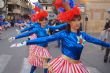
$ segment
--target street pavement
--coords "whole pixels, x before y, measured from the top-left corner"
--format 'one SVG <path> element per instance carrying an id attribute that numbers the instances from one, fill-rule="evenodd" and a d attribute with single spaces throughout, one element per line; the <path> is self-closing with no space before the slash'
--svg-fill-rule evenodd
<path id="1" fill-rule="evenodd" d="M 22 42 L 22 41 L 27 39 L 28 38 L 24 38 L 20 40 L 16 40 L 16 41 L 10 43 L 8 40 L 8 38 L 12 36 L 16 36 L 17 34 L 15 30 L 15 28 L 10 28 L 12 29 L 9 29 L 3 32 L 2 35 L 0 35 L 0 37 L 3 39 L 1 40 L 0 41 L 0 73 L 29 73 L 31 66 L 32 65 L 29 65 L 27 61 L 28 53 L 28 47 L 24 46 L 25 47 L 15 48 L 10 48 L 10 45 L 13 43 L 18 42 Z M 88 43 L 86 43 L 86 44 L 81 57 L 81 61 L 85 64 L 90 72 L 91 73 L 110 73 L 110 63 L 104 63 L 103 61 L 104 51 L 101 51 L 100 46 L 95 45 Z M 57 46 L 57 42 L 55 41 L 56 42 L 49 43 L 49 49 L 53 57 L 54 58 L 60 55 L 61 55 L 61 53 L 60 48 L 55 47 Z M 36 69 L 38 70 L 34 73 L 43 73 L 43 69 Z M 98 34 L 93 35 L 96 36 L 98 36 Z"/>

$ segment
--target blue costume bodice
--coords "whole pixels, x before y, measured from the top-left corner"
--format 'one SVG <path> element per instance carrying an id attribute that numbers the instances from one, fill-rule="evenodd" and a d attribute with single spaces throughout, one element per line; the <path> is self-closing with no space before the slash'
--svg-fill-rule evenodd
<path id="1" fill-rule="evenodd" d="M 56 40 L 61 40 L 62 42 L 62 46 L 61 51 L 62 49 L 62 54 L 63 54 L 75 60 L 79 60 L 84 46 L 83 47 L 83 43 L 84 42 L 80 43 L 80 39 L 83 39 L 81 40 L 85 41 L 99 45 L 105 46 L 106 47 L 110 47 L 110 44 L 104 42 L 95 38 L 90 36 L 84 32 L 80 32 L 79 34 L 65 30 L 63 31 L 62 31 L 50 36 L 39 38 L 33 40 L 29 40 L 27 41 L 27 45 L 29 45 L 42 43 L 46 42 L 44 43 Z M 83 37 L 79 39 L 78 39 L 81 35 Z"/>
<path id="2" fill-rule="evenodd" d="M 17 23 L 21 24 L 25 22 L 22 20 L 17 20 Z"/>
<path id="3" fill-rule="evenodd" d="M 36 37 L 41 37 L 48 36 L 47 31 L 46 33 L 46 29 L 42 28 L 39 23 L 37 23 L 33 25 L 34 26 L 30 28 L 31 30 L 32 31 L 22 33 L 14 38 L 17 39 L 29 36 L 33 34 L 36 34 L 38 36 Z M 41 44 L 37 44 L 37 45 L 45 47 L 47 47 L 47 44 L 49 43 L 39 43 Z"/>
<path id="4" fill-rule="evenodd" d="M 43 37 L 48 36 L 47 31 L 49 29 L 55 30 L 56 29 L 62 28 L 67 26 L 69 24 L 65 23 L 57 26 L 51 26 L 47 25 L 43 28 L 41 27 L 39 23 L 35 23 L 30 27 L 26 28 L 22 30 L 21 31 L 22 34 L 19 35 L 14 38 L 17 39 L 29 36 L 35 33 L 37 36 L 38 37 Z M 37 44 L 37 45 L 45 47 L 47 47 L 47 44 L 49 43 L 46 42 L 44 43 Z M 29 31 L 30 32 L 25 32 L 25 31 Z M 22 33 L 23 32 L 25 33 Z"/>

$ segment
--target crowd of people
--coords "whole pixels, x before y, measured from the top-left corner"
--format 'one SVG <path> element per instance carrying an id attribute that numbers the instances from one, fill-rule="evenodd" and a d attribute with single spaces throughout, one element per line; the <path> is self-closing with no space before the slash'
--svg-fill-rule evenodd
<path id="1" fill-rule="evenodd" d="M 101 32 L 100 39 L 106 42 L 110 42 L 110 19 L 107 18 L 106 21 L 103 31 Z M 109 55 L 110 51 L 109 47 L 101 47 L 103 51 L 104 50 L 105 50 L 104 61 L 104 63 L 107 63 L 109 61 L 110 63 L 110 59 Z M 104 49 L 105 48 L 107 49 Z"/>
<path id="2" fill-rule="evenodd" d="M 1 18 L 0 19 L 0 35 L 3 34 L 1 33 L 11 27 L 11 23 L 5 19 Z M 0 38 L 1 41 L 1 36 Z"/>
<path id="3" fill-rule="evenodd" d="M 0 34 L 4 33 L 2 32 L 5 31 L 10 28 L 13 27 L 18 27 L 19 29 L 23 29 L 25 26 L 28 27 L 30 26 L 31 22 L 29 24 L 29 19 L 20 18 L 18 19 L 8 20 L 4 18 L 0 18 Z M 1 39 L 1 38 L 0 37 L 0 39 Z"/>
<path id="4" fill-rule="evenodd" d="M 0 20 L 0 31 L 5 30 L 8 28 L 12 27 L 11 26 L 10 22 L 4 19 L 5 20 L 1 19 Z"/>

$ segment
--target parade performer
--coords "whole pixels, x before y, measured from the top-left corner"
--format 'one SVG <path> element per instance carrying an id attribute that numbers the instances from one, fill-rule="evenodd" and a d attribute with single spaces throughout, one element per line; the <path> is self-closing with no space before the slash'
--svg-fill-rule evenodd
<path id="1" fill-rule="evenodd" d="M 32 66 L 31 71 L 30 73 L 33 73 L 35 71 L 36 67 L 45 68 L 44 71 L 44 73 L 47 73 L 47 69 L 44 65 L 48 60 L 48 59 L 52 58 L 52 57 L 49 52 L 47 48 L 48 44 L 49 43 L 43 43 L 39 44 L 35 45 L 37 46 L 34 45 L 30 46 L 29 57 L 28 56 L 29 62 Z M 37 23 L 33 24 L 35 25 L 27 29 L 32 29 L 30 31 L 26 32 L 23 31 L 25 30 L 21 31 L 25 33 L 22 33 L 15 37 L 10 38 L 11 41 L 17 39 L 32 35 L 32 34 L 36 34 L 38 36 L 36 37 L 41 37 L 48 36 L 47 31 L 46 33 L 45 27 L 44 29 L 47 20 L 44 19 L 46 19 L 48 15 L 47 11 L 42 11 L 44 10 L 40 11 L 40 12 L 36 14 L 36 19 Z M 40 47 L 41 46 L 43 47 Z"/>
<path id="2" fill-rule="evenodd" d="M 30 36 L 30 39 L 33 39 L 37 37 L 43 37 L 48 35 L 46 32 L 45 28 L 44 30 L 44 24 L 45 26 L 46 22 L 45 18 L 47 18 L 48 14 L 46 11 L 42 10 L 39 10 L 41 11 L 34 13 L 36 14 L 32 14 L 31 20 L 32 18 L 33 24 L 32 22 L 33 25 L 24 29 L 20 31 L 22 33 L 20 34 L 19 35 L 15 37 L 12 37 L 8 40 L 12 41 L 16 39 L 22 38 L 28 36 Z M 33 73 L 36 69 L 37 67 L 44 68 L 45 68 L 44 71 L 44 73 L 47 73 L 47 69 L 48 68 L 44 67 L 44 65 L 47 61 L 47 60 L 51 58 L 51 56 L 48 50 L 47 49 L 47 43 L 43 43 L 38 45 L 33 45 L 29 46 L 29 55 L 28 60 L 31 65 L 32 65 L 30 73 Z M 44 47 L 39 47 L 42 46 Z M 26 31 L 28 32 L 25 32 Z"/>
<path id="3" fill-rule="evenodd" d="M 21 29 L 21 34 L 19 34 L 19 35 L 15 37 L 11 37 L 10 40 L 10 41 L 14 41 L 13 40 L 29 36 L 31 35 L 31 39 L 37 38 L 36 37 L 37 34 L 37 37 L 41 37 L 48 36 L 47 31 L 46 33 L 45 23 L 46 25 L 46 20 L 45 20 L 47 16 L 47 12 L 46 11 L 42 11 L 37 14 L 36 15 L 36 21 L 34 21 L 34 25 L 33 25 L 30 27 L 26 28 L 22 30 Z M 37 66 L 38 67 L 43 68 L 44 66 L 42 65 L 46 64 L 43 62 L 45 62 L 51 58 L 51 56 L 47 49 L 44 49 L 47 48 L 47 44 L 49 43 L 40 43 L 42 44 L 38 44 L 38 46 L 34 45 L 31 45 L 29 49 L 30 49 L 29 54 L 29 58 L 28 56 L 29 62 L 32 66 L 33 65 L 31 69 L 31 72 L 29 73 L 33 73 Z M 65 26 L 67 26 L 66 22 L 65 24 L 60 25 L 56 27 L 47 26 L 50 28 L 53 29 L 61 28 Z M 44 72 L 47 73 L 47 69 L 45 69 Z M 43 49 L 44 46 L 46 48 Z M 25 32 L 26 31 L 28 32 Z M 41 46 L 43 47 L 40 47 Z"/>
<path id="4" fill-rule="evenodd" d="M 62 13 L 58 15 L 58 19 L 63 22 L 68 22 L 68 28 L 69 28 L 68 30 L 64 30 L 52 35 L 44 37 L 38 38 L 33 40 L 25 41 L 24 42 L 11 45 L 11 47 L 20 47 L 25 45 L 40 44 L 45 42 L 46 43 L 56 40 L 60 40 L 62 41 L 62 45 L 61 49 L 62 51 L 62 55 L 50 61 L 48 65 L 49 69 L 49 73 L 89 73 L 85 66 L 84 66 L 80 60 L 80 58 L 82 51 L 84 47 L 84 43 L 85 41 L 99 45 L 105 46 L 106 47 L 110 47 L 110 43 L 107 43 L 93 37 L 84 32 L 78 30 L 79 28 L 79 24 L 81 20 L 81 17 L 79 8 L 76 6 L 77 7 L 73 7 L 72 9 Z"/>

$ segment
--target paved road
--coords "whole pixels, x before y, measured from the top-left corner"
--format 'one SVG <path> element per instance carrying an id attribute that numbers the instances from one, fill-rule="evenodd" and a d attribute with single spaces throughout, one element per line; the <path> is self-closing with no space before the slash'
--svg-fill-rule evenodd
<path id="1" fill-rule="evenodd" d="M 8 31 L 4 31 L 2 35 L 1 34 L 2 40 L 0 40 L 0 73 L 29 73 L 30 69 L 31 66 L 29 65 L 27 61 L 28 51 L 27 47 L 16 48 L 12 48 L 8 47 L 13 43 L 16 42 L 20 42 L 24 40 L 25 40 L 25 38 L 20 40 L 15 41 L 11 43 L 8 42 L 8 38 L 11 36 L 15 36 L 16 34 L 15 28 L 11 28 L 11 29 L 6 30 Z M 110 73 L 110 63 L 105 64 L 104 62 L 103 64 L 103 59 L 104 51 L 101 51 L 99 46 L 94 45 L 90 44 L 87 43 L 84 49 L 83 53 L 81 57 L 81 61 L 86 65 L 91 73 Z M 54 48 L 57 46 L 56 42 L 52 42 L 54 43 L 50 43 L 49 46 L 51 48 L 50 50 L 53 56 L 54 57 L 55 57 L 61 54 L 60 49 L 58 48 Z M 43 70 L 42 69 L 38 69 L 36 73 L 43 73 Z"/>

